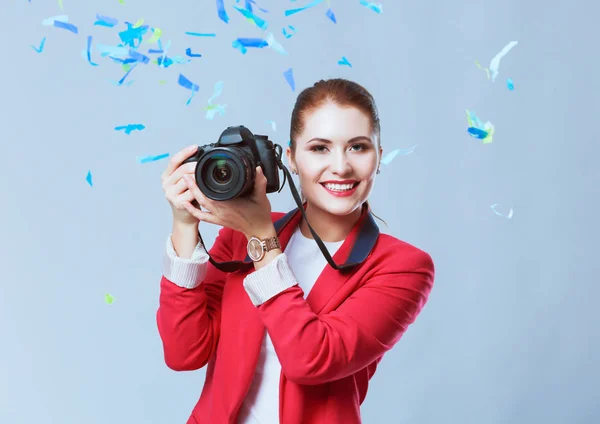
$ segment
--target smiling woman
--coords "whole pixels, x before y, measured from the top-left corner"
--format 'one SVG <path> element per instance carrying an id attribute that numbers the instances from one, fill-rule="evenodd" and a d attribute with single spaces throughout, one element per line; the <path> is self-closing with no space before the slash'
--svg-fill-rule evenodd
<path id="1" fill-rule="evenodd" d="M 180 186 L 178 180 L 186 170 L 178 165 L 194 150 L 182 151 L 164 173 L 163 188 L 174 205 L 186 198 L 186 209 L 200 220 L 215 219 L 223 225 L 209 253 L 198 239 L 199 225 L 175 207 L 173 232 L 167 240 L 157 321 L 167 366 L 177 371 L 196 370 L 208 365 L 203 390 L 187 424 L 222 423 L 253 424 L 361 424 L 360 408 L 382 356 L 397 343 L 424 306 L 433 287 L 434 265 L 429 254 L 388 234 L 380 233 L 367 202 L 378 172 L 382 153 L 379 121 L 373 98 L 363 87 L 349 80 L 320 81 L 300 94 L 292 115 L 290 145 L 286 151 L 290 169 L 299 176 L 305 198 L 303 205 L 288 212 L 271 212 L 264 176 L 258 167 L 254 190 L 251 197 L 214 202 L 205 198 L 190 177 Z M 188 204 L 194 198 L 211 213 L 194 211 Z M 239 265 L 233 272 L 215 265 L 232 260 Z M 313 238 L 308 223 L 320 238 Z"/>
<path id="2" fill-rule="evenodd" d="M 299 175 L 302 201 L 306 203 L 306 214 L 309 222 L 324 241 L 336 241 L 343 238 L 358 218 L 364 203 L 368 206 L 368 197 L 374 185 L 375 176 L 379 171 L 382 149 L 380 141 L 380 121 L 373 96 L 361 85 L 345 79 L 320 80 L 300 93 L 292 113 L 290 137 L 290 145 L 285 151 L 293 173 Z M 300 231 L 307 237 L 312 237 L 307 225 L 303 220 Z"/>

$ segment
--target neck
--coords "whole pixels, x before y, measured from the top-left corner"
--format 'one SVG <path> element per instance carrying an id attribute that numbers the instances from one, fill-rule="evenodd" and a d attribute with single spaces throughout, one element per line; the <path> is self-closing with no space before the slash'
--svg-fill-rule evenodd
<path id="1" fill-rule="evenodd" d="M 312 208 L 308 203 L 304 212 L 313 229 L 324 242 L 337 242 L 345 239 L 361 216 L 362 208 L 361 206 L 351 213 L 345 216 L 334 215 L 320 209 Z M 306 220 L 302 219 L 300 226 L 301 233 L 306 237 L 312 239 L 313 237 Z"/>

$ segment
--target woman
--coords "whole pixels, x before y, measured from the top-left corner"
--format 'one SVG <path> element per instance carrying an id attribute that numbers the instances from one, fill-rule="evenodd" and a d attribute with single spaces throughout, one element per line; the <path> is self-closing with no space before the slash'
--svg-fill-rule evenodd
<path id="1" fill-rule="evenodd" d="M 195 152 L 195 146 L 175 155 L 162 177 L 164 190 L 173 210 L 173 229 L 167 243 L 157 320 L 167 366 L 176 371 L 197 370 L 208 364 L 204 388 L 187 424 L 261 423 L 310 424 L 361 424 L 360 407 L 366 396 L 369 381 L 383 355 L 395 345 L 423 307 L 433 286 L 434 268 L 430 255 L 389 235 L 379 233 L 367 202 L 379 169 L 382 152 L 378 114 L 372 96 L 359 84 L 336 78 L 319 82 L 300 93 L 291 117 L 291 140 L 286 152 L 290 168 L 299 177 L 307 219 L 323 241 L 337 265 L 347 262 L 361 262 L 349 271 L 336 271 L 325 260 L 298 208 L 286 214 L 272 212 L 266 193 L 266 179 L 258 166 L 254 192 L 247 198 L 219 202 L 204 198 L 192 177 L 196 163 L 180 164 Z M 197 234 L 199 220 L 223 226 L 209 254 L 218 262 L 246 259 L 247 267 L 232 273 L 221 272 L 211 264 Z M 256 256 L 248 242 L 253 237 L 268 241 L 269 250 Z M 191 206 L 194 199 L 204 210 Z"/>

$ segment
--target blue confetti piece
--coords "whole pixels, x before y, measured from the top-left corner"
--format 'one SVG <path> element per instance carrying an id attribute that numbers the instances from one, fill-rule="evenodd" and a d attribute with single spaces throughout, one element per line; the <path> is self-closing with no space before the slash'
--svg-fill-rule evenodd
<path id="1" fill-rule="evenodd" d="M 268 46 L 268 42 L 266 40 L 258 38 L 238 38 L 232 42 L 232 47 L 239 50 L 243 54 L 247 54 L 247 47 L 259 48 L 263 48 Z"/>
<path id="2" fill-rule="evenodd" d="M 135 66 L 132 66 L 120 80 L 119 79 L 118 85 L 123 85 L 123 83 L 127 77 L 131 72 L 137 65 L 133 65 Z M 132 81 L 127 85 L 130 85 Z"/>
<path id="3" fill-rule="evenodd" d="M 253 21 L 256 25 L 258 27 L 264 30 L 268 29 L 268 23 L 259 17 L 253 14 L 251 11 L 234 6 L 234 8 L 240 12 L 244 17 Z"/>
<path id="4" fill-rule="evenodd" d="M 514 83 L 512 79 L 510 78 L 508 78 L 507 81 L 507 87 L 510 91 L 514 91 Z"/>
<path id="5" fill-rule="evenodd" d="M 216 0 L 216 4 L 219 18 L 226 23 L 228 23 L 229 19 L 229 18 L 226 11 L 225 12 L 223 0 Z"/>
<path id="6" fill-rule="evenodd" d="M 414 145 L 407 148 L 402 148 L 396 149 L 386 155 L 381 159 L 381 163 L 385 165 L 388 165 L 396 156 L 403 155 L 408 155 L 414 152 L 414 151 L 417 146 L 418 145 Z"/>
<path id="7" fill-rule="evenodd" d="M 150 54 L 160 54 L 164 53 L 164 50 L 160 49 L 149 49 L 148 52 Z"/>
<path id="8" fill-rule="evenodd" d="M 38 53 L 38 54 L 42 52 L 44 48 L 46 40 L 46 37 L 44 36 L 40 43 L 40 44 L 39 48 L 33 45 L 30 46 Z"/>
<path id="9" fill-rule="evenodd" d="M 96 20 L 94 23 L 95 26 L 98 26 L 113 27 L 118 24 L 118 20 L 110 17 L 97 14 L 96 16 Z"/>
<path id="10" fill-rule="evenodd" d="M 203 55 L 199 54 L 196 54 L 192 53 L 191 48 L 187 48 L 186 51 L 186 55 L 190 57 L 200 57 Z"/>
<path id="11" fill-rule="evenodd" d="M 290 68 L 284 72 L 283 75 L 288 83 L 293 92 L 295 92 L 295 82 L 293 74 L 293 70 L 294 69 Z"/>
<path id="12" fill-rule="evenodd" d="M 115 130 L 119 131 L 124 130 L 125 134 L 130 135 L 132 131 L 137 130 L 137 131 L 141 131 L 145 129 L 146 127 L 142 124 L 128 124 L 124 126 L 118 126 L 114 128 Z"/>
<path id="13" fill-rule="evenodd" d="M 290 9 L 285 11 L 285 16 L 289 16 L 293 14 L 297 13 L 315 6 L 323 2 L 323 0 L 314 0 L 314 1 L 301 8 L 294 9 Z"/>
<path id="14" fill-rule="evenodd" d="M 330 9 L 329 8 L 326 12 L 326 16 L 334 23 L 338 23 L 337 22 L 334 12 Z"/>
<path id="15" fill-rule="evenodd" d="M 87 44 L 86 53 L 88 62 L 93 66 L 97 66 L 99 65 L 91 61 L 91 51 L 92 37 L 91 35 L 87 37 Z"/>
<path id="16" fill-rule="evenodd" d="M 205 33 L 189 32 L 185 32 L 186 35 L 194 36 L 199 37 L 216 37 L 216 34 L 214 33 Z"/>
<path id="17" fill-rule="evenodd" d="M 377 13 L 380 14 L 383 12 L 382 9 L 382 5 L 369 2 L 365 0 L 360 0 L 360 4 Z"/>
<path id="18" fill-rule="evenodd" d="M 86 178 L 87 183 L 91 186 L 89 187 L 93 187 L 92 178 L 91 170 L 89 170 L 87 175 Z"/>
<path id="19" fill-rule="evenodd" d="M 467 131 L 469 132 L 469 134 L 475 138 L 481 139 L 485 139 L 489 134 L 488 132 L 479 128 L 473 127 L 469 127 Z"/>
<path id="20" fill-rule="evenodd" d="M 195 84 L 188 79 L 182 74 L 179 74 L 179 78 L 177 82 L 178 84 L 184 88 L 187 88 L 188 90 L 192 90 L 192 94 L 188 100 L 186 104 L 187 105 L 189 105 L 193 98 L 196 91 L 200 90 L 200 86 L 196 84 Z"/>
<path id="21" fill-rule="evenodd" d="M 285 38 L 291 38 L 295 33 L 296 35 L 296 30 L 294 26 L 288 25 L 288 27 L 290 31 L 289 34 L 286 30 L 286 28 L 283 28 L 282 31 Z"/>
<path id="22" fill-rule="evenodd" d="M 345 56 L 342 56 L 342 59 L 338 61 L 338 64 L 343 66 L 344 65 L 348 66 L 352 68 L 352 66 L 351 64 Z"/>
<path id="23" fill-rule="evenodd" d="M 129 52 L 130 58 L 134 60 L 134 62 L 140 62 L 146 64 L 149 62 L 150 58 L 134 50 L 130 50 Z"/>
<path id="24" fill-rule="evenodd" d="M 65 29 L 75 34 L 78 34 L 78 28 L 74 25 L 67 22 L 63 22 L 61 21 L 55 20 L 53 24 L 54 27 Z"/>
<path id="25" fill-rule="evenodd" d="M 142 164 L 156 161 L 169 157 L 169 153 L 165 153 L 165 154 L 154 156 L 149 156 L 141 157 L 137 159 L 138 163 Z"/>

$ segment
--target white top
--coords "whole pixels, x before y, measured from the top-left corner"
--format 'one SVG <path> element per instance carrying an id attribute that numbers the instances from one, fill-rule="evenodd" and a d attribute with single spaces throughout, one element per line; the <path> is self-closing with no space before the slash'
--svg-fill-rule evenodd
<path id="1" fill-rule="evenodd" d="M 303 289 L 305 299 L 325 267 L 327 262 L 315 240 L 305 237 L 297 226 L 283 253 L 266 266 L 248 275 L 243 284 L 255 305 L 265 302 L 269 298 L 293 285 L 297 284 Z M 279 424 L 279 387 L 281 367 L 269 334 L 265 331 L 259 358 L 251 386 L 239 412 L 238 424 Z M 204 277 L 208 256 L 199 249 L 203 247 L 199 244 L 191 259 L 178 258 L 173 248 L 170 236 L 167 242 L 167 253 L 164 260 L 164 275 L 170 281 L 182 287 L 191 288 L 198 285 Z M 323 242 L 332 257 L 343 244 L 343 240 L 338 242 Z M 280 281 L 274 281 L 274 276 L 278 276 Z"/>

